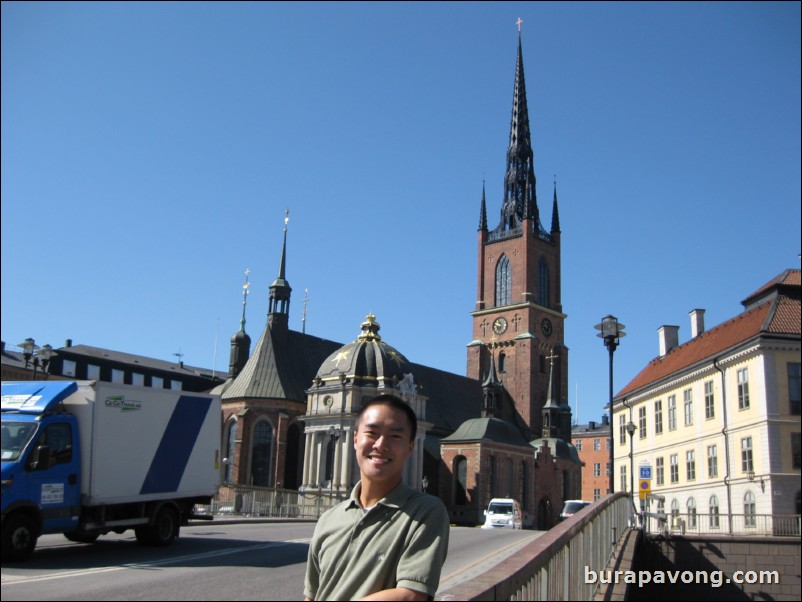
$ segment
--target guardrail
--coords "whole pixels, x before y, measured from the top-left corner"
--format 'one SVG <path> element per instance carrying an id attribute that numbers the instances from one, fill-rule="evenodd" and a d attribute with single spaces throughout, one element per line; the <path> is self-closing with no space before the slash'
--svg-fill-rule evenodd
<path id="1" fill-rule="evenodd" d="M 707 534 L 749 536 L 794 536 L 799 537 L 801 533 L 802 521 L 800 515 L 737 514 L 705 514 L 683 513 L 670 514 L 646 513 L 644 517 L 644 530 L 650 534 L 676 535 L 693 534 Z"/>
<path id="2" fill-rule="evenodd" d="M 591 600 L 599 584 L 586 582 L 582 575 L 584 570 L 603 571 L 617 550 L 618 545 L 631 526 L 632 516 L 631 501 L 622 491 L 592 504 L 550 530 L 489 571 L 437 595 L 436 600 Z"/>

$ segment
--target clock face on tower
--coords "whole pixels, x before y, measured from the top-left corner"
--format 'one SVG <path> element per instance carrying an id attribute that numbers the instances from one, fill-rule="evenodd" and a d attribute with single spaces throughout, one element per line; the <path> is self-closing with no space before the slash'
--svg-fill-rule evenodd
<path id="1" fill-rule="evenodd" d="M 544 318 L 541 323 L 541 329 L 543 333 L 546 337 L 550 336 L 552 332 L 552 325 L 549 319 L 548 318 Z"/>
<path id="2" fill-rule="evenodd" d="M 502 334 L 506 331 L 507 327 L 507 323 L 506 319 L 502 317 L 499 317 L 494 320 L 493 325 L 493 329 L 494 333 L 498 334 Z"/>

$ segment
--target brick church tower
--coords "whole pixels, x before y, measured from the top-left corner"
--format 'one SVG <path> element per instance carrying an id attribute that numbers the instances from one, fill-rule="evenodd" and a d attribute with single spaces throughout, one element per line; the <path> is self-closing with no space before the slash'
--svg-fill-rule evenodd
<path id="1" fill-rule="evenodd" d="M 555 184 L 550 231 L 543 227 L 538 206 L 526 95 L 521 40 L 519 31 L 517 61 L 503 198 L 498 226 L 488 230 L 486 198 L 483 184 L 478 235 L 478 281 L 476 306 L 473 312 L 473 340 L 468 345 L 467 376 L 483 382 L 491 372 L 493 363 L 507 396 L 504 420 L 512 419 L 520 425 L 529 439 L 542 437 L 542 409 L 549 392 L 549 356 L 557 355 L 554 367 L 554 395 L 558 404 L 567 404 L 567 349 L 564 344 L 564 319 L 561 301 L 561 261 L 559 216 Z"/>

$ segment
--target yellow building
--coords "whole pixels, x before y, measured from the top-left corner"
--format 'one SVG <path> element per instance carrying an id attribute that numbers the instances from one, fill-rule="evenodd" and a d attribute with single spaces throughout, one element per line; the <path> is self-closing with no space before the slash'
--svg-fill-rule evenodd
<path id="1" fill-rule="evenodd" d="M 783 520 L 793 532 L 800 518 L 780 517 L 800 514 L 800 270 L 787 270 L 744 300 L 744 312 L 709 330 L 704 329 L 704 310 L 691 311 L 691 340 L 679 346 L 677 325 L 659 328 L 660 356 L 651 361 L 614 399 L 613 413 L 616 491 L 649 491 L 664 498 L 650 504 L 650 512 L 664 510 L 669 516 L 669 528 L 685 528 L 704 532 L 785 529 Z"/>

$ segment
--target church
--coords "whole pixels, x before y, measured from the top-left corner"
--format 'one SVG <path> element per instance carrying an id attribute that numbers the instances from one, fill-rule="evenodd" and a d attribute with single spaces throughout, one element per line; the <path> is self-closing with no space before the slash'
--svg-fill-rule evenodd
<path id="1" fill-rule="evenodd" d="M 483 184 L 478 231 L 477 301 L 473 313 L 473 331 L 467 346 L 467 371 L 465 377 L 411 362 L 381 337 L 378 316 L 367 315 L 352 343 L 342 344 L 288 329 L 292 288 L 287 279 L 287 230 L 286 221 L 277 277 L 270 286 L 267 322 L 253 349 L 244 327 L 248 281 L 244 285 L 241 329 L 231 338 L 230 377 L 212 391 L 223 397 L 224 480 L 229 483 L 319 492 L 342 498 L 348 495 L 359 477 L 352 443 L 356 416 L 363 402 L 383 392 L 392 392 L 409 403 L 420 420 L 415 452 L 405 468 L 405 482 L 442 498 L 454 524 L 483 523 L 483 511 L 493 497 L 513 497 L 521 502 L 525 525 L 541 529 L 552 527 L 565 499 L 578 498 L 581 490 L 581 463 L 571 442 L 571 411 L 567 401 L 568 350 L 565 344 L 561 289 L 560 225 L 555 186 L 549 230 L 544 227 L 539 211 L 527 105 L 521 37 L 519 32 L 506 172 L 498 225 L 489 229 L 486 196 Z"/>

